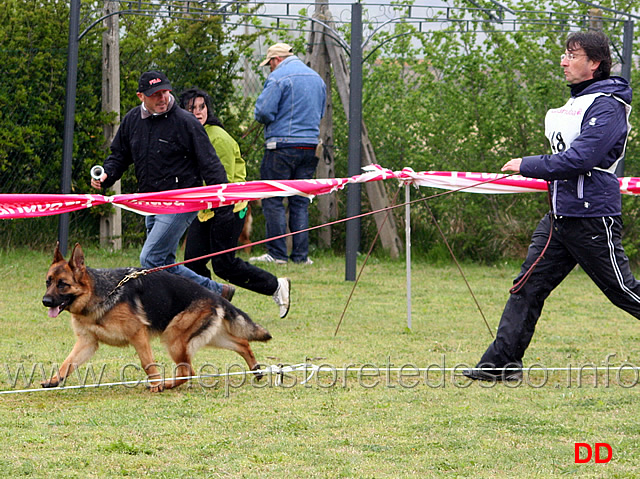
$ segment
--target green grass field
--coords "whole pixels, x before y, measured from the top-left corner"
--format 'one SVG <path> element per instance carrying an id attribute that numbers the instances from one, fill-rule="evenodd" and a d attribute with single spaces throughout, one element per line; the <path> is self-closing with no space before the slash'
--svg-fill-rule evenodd
<path id="1" fill-rule="evenodd" d="M 281 320 L 272 299 L 239 289 L 233 301 L 274 335 L 269 343 L 252 343 L 257 359 L 266 365 L 306 363 L 326 367 L 304 384 L 304 371 L 286 373 L 278 385 L 278 375 L 269 375 L 259 383 L 241 376 L 203 377 L 175 390 L 150 395 L 142 384 L 41 391 L 36 384 L 66 357 L 74 342 L 67 312 L 50 320 L 41 302 L 51 253 L 24 251 L 0 252 L 0 390 L 13 392 L 0 395 L 0 439 L 3 443 L 0 467 L 5 477 L 69 478 L 136 477 L 178 478 L 261 477 L 375 478 L 434 477 L 512 478 L 547 477 L 640 477 L 639 373 L 629 366 L 640 366 L 640 323 L 611 305 L 581 271 L 575 271 L 549 299 L 524 364 L 563 369 L 525 371 L 523 384 L 470 383 L 452 369 L 475 364 L 492 338 L 455 266 L 413 263 L 412 330 L 407 329 L 405 265 L 400 261 L 369 259 L 337 334 L 333 335 L 354 283 L 344 281 L 344 259 L 331 256 L 315 256 L 313 265 L 266 266 L 293 281 L 293 305 L 288 318 Z M 463 269 L 491 327 L 495 329 L 518 264 L 496 267 L 464 265 Z M 141 379 L 134 348 L 101 347 L 89 365 L 68 380 L 67 386 Z M 194 365 L 201 376 L 239 370 L 243 360 L 233 352 L 208 349 L 199 351 Z M 575 464 L 574 443 L 609 443 L 614 455 L 608 463 Z M 88 266 L 107 267 L 138 265 L 138 250 L 113 254 L 87 249 Z M 168 377 L 172 366 L 159 341 L 153 342 L 156 361 L 166 365 Z M 592 366 L 608 366 L 612 369 L 594 374 Z M 26 388 L 37 392 L 14 393 Z M 21 366 L 26 374 L 17 378 Z"/>

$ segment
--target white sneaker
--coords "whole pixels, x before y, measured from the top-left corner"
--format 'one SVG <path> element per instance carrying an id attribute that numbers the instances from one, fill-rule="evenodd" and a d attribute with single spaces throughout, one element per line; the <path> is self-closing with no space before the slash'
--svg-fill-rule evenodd
<path id="1" fill-rule="evenodd" d="M 290 300 L 291 282 L 289 278 L 278 278 L 278 287 L 273 296 L 274 301 L 279 307 L 279 312 L 280 318 L 286 317 L 289 311 L 290 307 Z"/>
<path id="2" fill-rule="evenodd" d="M 277 259 L 273 257 L 270 254 L 267 253 L 263 254 L 264 255 L 249 258 L 249 262 L 265 262 L 279 264 L 287 264 L 286 260 Z"/>
<path id="3" fill-rule="evenodd" d="M 308 256 L 307 259 L 303 261 L 298 262 L 294 262 L 297 264 L 306 265 L 312 265 L 314 262 Z"/>

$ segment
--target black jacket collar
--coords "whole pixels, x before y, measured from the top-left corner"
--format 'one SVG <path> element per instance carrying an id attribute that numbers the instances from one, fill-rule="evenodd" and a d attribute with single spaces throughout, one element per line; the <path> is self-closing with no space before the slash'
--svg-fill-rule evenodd
<path id="1" fill-rule="evenodd" d="M 578 95 L 590 85 L 602 79 L 589 79 L 591 80 L 586 80 L 577 84 L 569 84 L 568 86 L 570 87 L 571 91 L 571 96 L 574 97 Z"/>

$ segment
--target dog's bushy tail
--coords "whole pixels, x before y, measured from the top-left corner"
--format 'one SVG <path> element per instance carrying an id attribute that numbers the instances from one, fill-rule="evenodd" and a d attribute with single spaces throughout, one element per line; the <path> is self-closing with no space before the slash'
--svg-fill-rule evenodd
<path id="1" fill-rule="evenodd" d="M 243 338 L 249 341 L 267 341 L 272 338 L 271 334 L 263 327 L 255 322 L 243 311 L 234 307 L 228 312 L 230 333 L 235 336 Z"/>

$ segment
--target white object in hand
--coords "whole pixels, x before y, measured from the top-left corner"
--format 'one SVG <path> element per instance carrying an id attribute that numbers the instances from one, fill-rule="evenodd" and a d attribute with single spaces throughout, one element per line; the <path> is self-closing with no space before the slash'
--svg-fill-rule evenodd
<path id="1" fill-rule="evenodd" d="M 90 173 L 92 178 L 98 181 L 99 181 L 104 171 L 103 167 L 100 165 L 96 165 L 91 168 Z"/>

